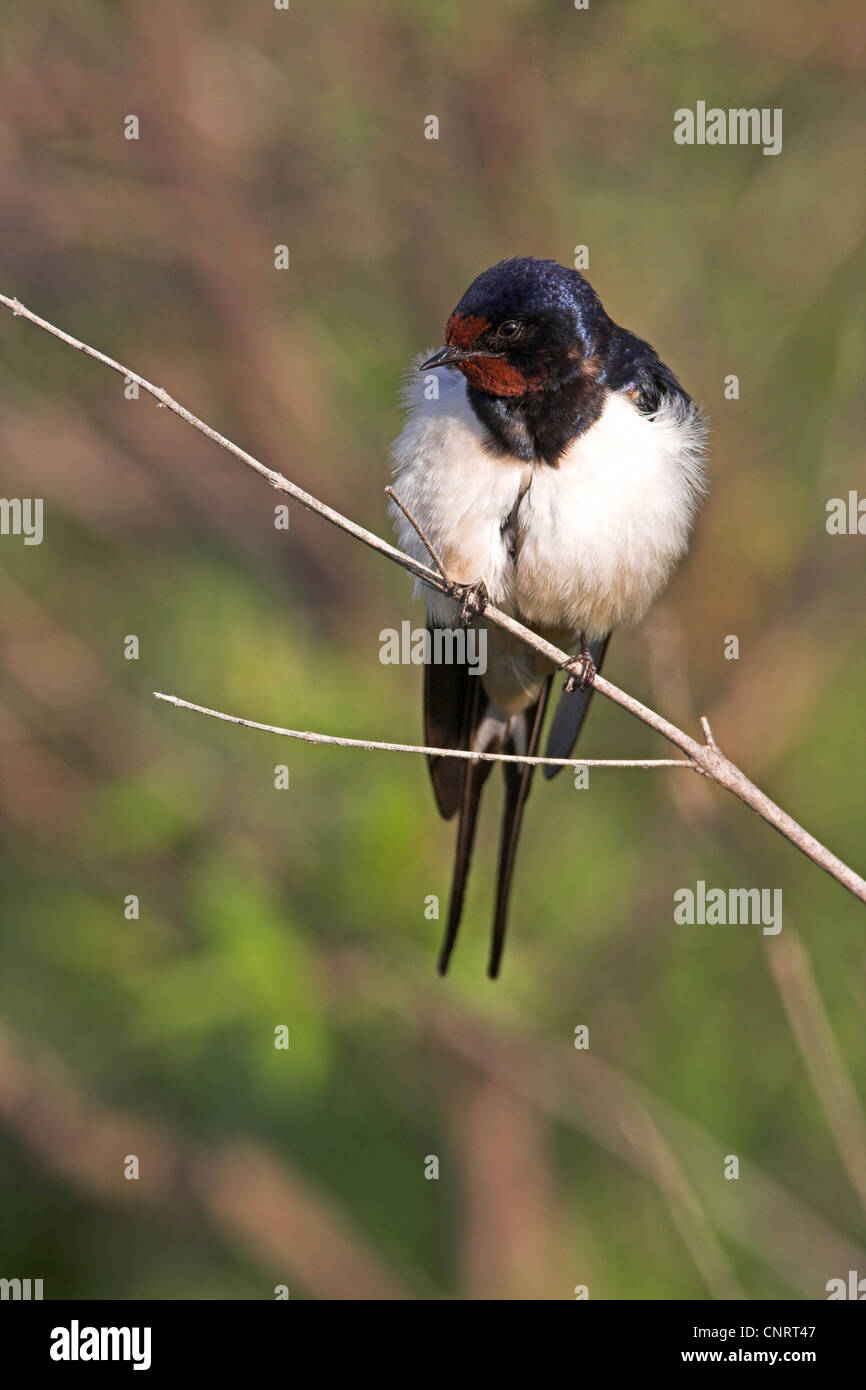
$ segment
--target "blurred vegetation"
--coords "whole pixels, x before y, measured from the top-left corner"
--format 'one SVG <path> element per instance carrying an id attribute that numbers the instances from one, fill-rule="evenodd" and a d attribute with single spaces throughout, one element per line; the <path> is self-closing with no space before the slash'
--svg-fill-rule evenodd
<path id="1" fill-rule="evenodd" d="M 267 1298 L 284 1282 L 295 1297 L 569 1298 L 580 1283 L 596 1298 L 816 1297 L 862 1253 L 865 962 L 864 908 L 736 802 L 683 773 L 594 772 L 590 792 L 537 783 L 526 825 L 503 980 L 484 978 L 497 831 L 491 796 L 452 977 L 433 976 L 441 924 L 424 919 L 426 895 L 447 895 L 453 832 L 437 819 L 422 760 L 294 745 L 155 704 L 156 688 L 261 721 L 370 738 L 419 738 L 419 671 L 379 664 L 379 631 L 421 614 L 402 573 L 294 506 L 289 534 L 274 530 L 272 492 L 150 399 L 125 400 L 122 381 L 21 321 L 3 318 L 0 356 L 3 495 L 45 498 L 45 544 L 2 538 L 3 960 L 6 1061 L 0 1068 L 1 1274 L 44 1278 L 46 1297 Z M 564 0 L 504 0 L 220 6 L 197 0 L 68 0 L 7 10 L 1 67 L 2 290 L 145 375 L 268 464 L 381 534 L 399 377 L 414 353 L 439 342 L 446 315 L 475 273 L 514 252 L 572 260 L 576 244 L 590 247 L 590 277 L 614 318 L 653 342 L 711 416 L 714 486 L 689 559 L 643 628 L 614 638 L 609 676 L 689 728 L 706 712 L 723 747 L 775 798 L 850 863 L 864 867 L 863 538 L 827 536 L 825 502 L 855 487 L 862 341 L 862 17 L 853 2 L 628 0 L 579 12 Z M 775 940 L 750 927 L 676 927 L 672 893 L 696 882 L 783 888 L 785 929 Z M 784 108 L 784 151 L 675 146 L 673 110 L 696 103 Z M 665 755 L 648 730 L 596 699 L 583 747 L 587 756 Z M 141 1181 L 122 1178 L 127 1153 L 142 1153 Z M 741 1156 L 740 1183 L 723 1181 L 726 1154 Z M 573 1050 L 577 1024 L 590 1026 L 590 1053 Z M 277 244 L 290 246 L 291 270 L 273 269 Z M 128 633 L 140 636 L 140 661 L 123 660 Z M 273 789 L 277 763 L 289 764 L 290 790 Z M 127 114 L 139 115 L 140 140 L 122 138 Z M 740 637 L 740 661 L 724 660 L 726 635 Z M 276 1025 L 290 1027 L 290 1051 L 274 1050 Z M 140 920 L 124 919 L 126 895 L 140 896 Z M 740 377 L 740 400 L 723 398 L 728 373 Z M 440 1157 L 440 1181 L 423 1178 L 429 1154 Z M 428 113 L 440 119 L 438 142 L 422 135 Z"/>

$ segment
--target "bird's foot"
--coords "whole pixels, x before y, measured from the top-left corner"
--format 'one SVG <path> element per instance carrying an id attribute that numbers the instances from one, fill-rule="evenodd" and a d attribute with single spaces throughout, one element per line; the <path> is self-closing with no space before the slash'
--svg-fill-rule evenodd
<path id="1" fill-rule="evenodd" d="M 564 693 L 570 693 L 576 690 L 584 691 L 592 684 L 597 673 L 597 669 L 591 655 L 589 647 L 583 634 L 581 634 L 580 653 L 562 668 L 567 672 L 567 678 L 563 687 Z"/>
<path id="2" fill-rule="evenodd" d="M 488 605 L 489 597 L 486 585 L 483 579 L 473 584 L 453 584 L 451 590 L 451 596 L 457 600 L 461 605 L 458 617 L 459 624 L 464 627 L 469 626 L 473 619 L 482 616 Z"/>

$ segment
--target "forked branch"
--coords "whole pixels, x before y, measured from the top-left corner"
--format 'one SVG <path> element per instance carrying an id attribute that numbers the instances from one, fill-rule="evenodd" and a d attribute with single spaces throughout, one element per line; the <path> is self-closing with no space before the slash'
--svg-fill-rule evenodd
<path id="1" fill-rule="evenodd" d="M 813 861 L 861 900 L 866 902 L 866 881 L 776 804 L 721 752 L 704 720 L 705 742 L 701 743 L 597 673 L 592 680 L 593 688 L 676 745 L 695 769 L 739 798 Z M 173 399 L 167 392 L 105 354 L 93 348 L 33 313 L 16 299 L 0 294 L 0 301 L 17 317 L 24 317 L 68 345 L 104 364 L 141 388 L 164 406 L 260 475 L 278 492 L 286 495 L 400 566 L 432 588 L 449 595 L 455 589 L 444 573 L 431 569 L 320 501 L 234 444 Z M 484 617 L 530 647 L 560 669 L 572 665 L 572 657 L 489 603 Z M 199 711 L 235 722 L 247 722 L 199 707 Z M 451 755 L 452 750 L 434 750 L 443 755 Z M 185 704 L 173 696 L 173 703 Z"/>

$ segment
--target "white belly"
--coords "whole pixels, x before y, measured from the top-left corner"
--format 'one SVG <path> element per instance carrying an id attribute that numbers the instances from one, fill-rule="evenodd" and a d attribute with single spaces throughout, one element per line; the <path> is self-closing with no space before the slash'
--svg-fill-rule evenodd
<path id="1" fill-rule="evenodd" d="M 610 395 L 600 419 L 570 447 L 556 468 L 495 455 L 484 446 L 485 432 L 468 403 L 464 379 L 457 373 L 438 373 L 439 400 L 424 400 L 425 378 L 410 380 L 407 423 L 393 447 L 397 492 L 427 533 L 451 576 L 461 582 L 485 581 L 492 603 L 536 626 L 563 627 L 592 639 L 642 615 L 686 549 L 693 515 L 702 490 L 704 429 L 697 409 L 673 403 L 652 416 L 643 416 L 625 394 Z M 402 547 L 420 561 L 430 563 L 423 544 L 402 513 L 391 508 Z M 428 591 L 428 604 L 433 622 L 443 625 L 453 620 L 453 604 Z"/>

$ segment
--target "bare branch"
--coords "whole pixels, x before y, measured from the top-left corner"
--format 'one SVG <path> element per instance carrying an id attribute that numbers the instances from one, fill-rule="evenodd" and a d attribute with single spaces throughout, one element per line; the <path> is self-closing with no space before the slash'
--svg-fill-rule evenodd
<path id="1" fill-rule="evenodd" d="M 447 580 L 448 576 L 443 564 L 429 538 L 419 522 L 402 500 L 392 486 L 387 486 L 384 490 L 392 499 L 409 521 L 418 535 L 434 562 L 441 576 Z"/>
<path id="2" fill-rule="evenodd" d="M 866 903 L 866 880 L 820 842 L 762 792 L 715 744 L 698 742 L 662 716 L 596 673 L 591 681 L 594 688 L 680 748 L 699 771 L 743 801 L 815 863 L 860 899 Z M 24 317 L 52 335 L 136 383 L 165 407 L 266 479 L 272 487 L 393 561 L 439 592 L 452 593 L 452 584 L 443 577 L 309 494 L 235 445 L 174 400 L 167 392 L 111 358 L 52 325 L 22 305 L 17 299 L 0 294 L 0 302 L 8 307 L 16 317 Z M 535 650 L 557 668 L 567 667 L 574 659 L 490 603 L 485 609 L 485 618 Z"/>
<path id="3" fill-rule="evenodd" d="M 694 765 L 687 759 L 567 759 L 480 752 L 348 738 L 269 725 L 205 707 L 166 693 L 152 692 L 157 699 L 196 713 L 241 726 L 310 743 L 371 751 L 404 753 L 460 759 L 473 762 L 482 761 L 528 764 L 538 766 L 570 767 L 574 769 L 606 767 L 646 769 L 664 767 L 679 767 L 695 771 Z"/>
<path id="4" fill-rule="evenodd" d="M 706 716 L 700 716 L 700 723 L 705 736 L 706 744 L 711 748 L 718 751 L 718 745 L 717 745 L 708 720 Z"/>

